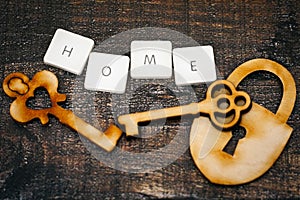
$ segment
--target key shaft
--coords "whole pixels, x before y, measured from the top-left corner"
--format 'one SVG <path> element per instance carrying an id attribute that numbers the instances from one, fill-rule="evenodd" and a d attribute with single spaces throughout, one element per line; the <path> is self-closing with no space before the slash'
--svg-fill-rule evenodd
<path id="1" fill-rule="evenodd" d="M 58 118 L 61 123 L 66 125 L 68 126 L 98 146 L 109 152 L 113 150 L 122 134 L 122 131 L 116 126 L 112 124 L 111 124 L 105 132 L 103 132 L 94 127 L 83 120 L 73 113 L 72 111 L 64 109 L 57 105 L 56 109 L 51 111 L 50 114 L 54 115 L 57 119 Z"/>
<path id="2" fill-rule="evenodd" d="M 119 116 L 118 120 L 121 124 L 125 125 L 126 134 L 131 136 L 138 135 L 138 123 L 148 121 L 171 117 L 172 117 L 190 114 L 196 114 L 201 113 L 208 114 L 212 123 L 217 127 L 221 129 L 227 129 L 231 128 L 238 123 L 241 116 L 241 112 L 248 109 L 251 104 L 251 100 L 248 94 L 242 91 L 237 91 L 233 84 L 225 80 L 219 80 L 211 84 L 208 89 L 206 94 L 206 98 L 202 101 L 197 103 L 193 103 L 186 105 L 179 106 L 148 111 L 135 113 Z"/>
<path id="3" fill-rule="evenodd" d="M 192 115 L 200 113 L 209 113 L 212 108 L 212 103 L 207 100 L 206 100 L 196 103 L 191 103 L 187 105 L 172 107 L 142 112 L 123 115 L 118 118 L 119 123 L 125 125 L 126 133 L 126 135 L 131 136 L 138 135 L 138 124 L 139 122 L 143 122 L 165 118 L 180 116 L 191 114 Z"/>

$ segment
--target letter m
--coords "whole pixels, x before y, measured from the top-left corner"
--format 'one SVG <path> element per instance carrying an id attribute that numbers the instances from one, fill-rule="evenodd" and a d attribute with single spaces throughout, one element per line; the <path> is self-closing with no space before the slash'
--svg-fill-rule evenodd
<path id="1" fill-rule="evenodd" d="M 147 63 L 147 61 L 149 65 L 150 64 L 152 63 L 153 60 L 153 62 L 156 66 L 156 62 L 155 57 L 156 56 L 152 55 L 150 60 L 148 55 L 145 56 L 144 65 L 148 64 Z"/>

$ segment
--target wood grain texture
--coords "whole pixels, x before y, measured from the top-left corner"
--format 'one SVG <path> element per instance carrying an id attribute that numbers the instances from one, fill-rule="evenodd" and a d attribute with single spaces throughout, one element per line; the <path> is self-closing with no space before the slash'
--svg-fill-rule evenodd
<path id="1" fill-rule="evenodd" d="M 141 27 L 161 27 L 173 29 L 189 36 L 201 44 L 213 45 L 219 78 L 225 78 L 240 64 L 253 58 L 263 57 L 279 62 L 291 72 L 295 79 L 298 92 L 300 84 L 300 69 L 299 65 L 300 51 L 299 11 L 300 1 L 296 0 L 270 1 L 226 1 L 178 1 L 107 1 L 103 0 L 45 1 L 9 1 L 0 2 L 0 63 L 1 83 L 8 74 L 19 71 L 31 77 L 37 72 L 45 69 L 54 72 L 59 80 L 59 92 L 67 95 L 67 101 L 61 106 L 67 109 L 74 109 L 76 114 L 90 123 L 106 128 L 114 119 L 111 107 L 113 99 L 111 94 L 98 92 L 94 94 L 95 98 L 88 99 L 91 93 L 83 89 L 84 75 L 78 76 L 43 64 L 42 60 L 56 28 L 63 28 L 94 39 L 97 44 L 120 32 Z M 197 169 L 188 150 L 175 161 L 162 169 L 146 173 L 127 173 L 108 167 L 91 155 L 76 132 L 59 123 L 57 119 L 51 117 L 49 124 L 43 127 L 37 120 L 24 125 L 16 123 L 9 115 L 9 106 L 12 101 L 0 88 L 1 109 L 0 132 L 0 199 L 135 199 L 180 198 L 199 199 L 222 198 L 300 198 L 300 153 L 299 122 L 300 118 L 298 93 L 294 110 L 287 123 L 295 129 L 287 145 L 279 158 L 270 170 L 260 178 L 248 184 L 230 187 L 211 184 Z M 253 100 L 273 112 L 278 108 L 282 92 L 279 80 L 271 74 L 257 73 L 246 78 L 239 87 L 247 91 Z M 165 146 L 175 137 L 179 129 L 189 132 L 192 120 L 185 118 L 182 124 L 178 118 L 168 120 L 154 137 L 138 139 L 128 139 L 123 136 L 118 145 L 123 150 L 134 152 L 146 152 Z M 165 107 L 178 105 L 176 97 L 162 86 L 149 85 L 136 93 L 128 107 L 132 110 L 146 111 L 151 104 L 160 103 Z M 198 99 L 203 100 L 206 87 L 202 85 L 192 85 Z M 42 106 L 46 100 L 44 92 L 40 92 L 40 98 L 31 104 Z M 144 134 L 150 134 L 158 128 L 154 125 L 143 129 Z M 187 145 L 189 141 L 188 135 L 182 139 L 182 145 Z"/>

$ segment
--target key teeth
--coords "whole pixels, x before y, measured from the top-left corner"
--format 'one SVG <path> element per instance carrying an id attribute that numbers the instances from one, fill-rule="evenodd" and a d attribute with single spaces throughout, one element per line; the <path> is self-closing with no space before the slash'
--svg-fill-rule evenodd
<path id="1" fill-rule="evenodd" d="M 111 124 L 107 130 L 104 132 L 106 133 L 104 133 L 107 138 L 111 141 L 114 146 L 116 146 L 118 141 L 122 134 L 123 133 L 122 130 L 121 130 L 116 126 L 112 124 Z"/>
<path id="2" fill-rule="evenodd" d="M 43 125 L 47 124 L 49 121 L 49 119 L 47 115 L 45 116 L 43 116 L 39 117 L 40 120 L 42 124 Z"/>
<path id="3" fill-rule="evenodd" d="M 126 127 L 126 136 L 135 136 L 139 134 L 138 131 L 138 127 L 136 126 L 132 126 L 130 127 Z"/>
<path id="4" fill-rule="evenodd" d="M 121 125 L 122 123 L 125 127 L 126 132 L 126 136 L 135 136 L 139 134 L 138 131 L 138 129 L 137 122 L 130 117 L 130 114 L 128 115 L 119 116 L 118 120 Z"/>

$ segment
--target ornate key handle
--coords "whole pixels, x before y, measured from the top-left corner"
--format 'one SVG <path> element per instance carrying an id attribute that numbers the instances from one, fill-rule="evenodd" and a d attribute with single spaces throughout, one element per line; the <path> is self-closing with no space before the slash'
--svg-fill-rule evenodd
<path id="1" fill-rule="evenodd" d="M 13 118 L 14 119 L 19 122 L 24 123 L 28 122 L 36 118 L 40 119 L 42 124 L 46 124 L 49 120 L 48 115 L 53 115 L 58 118 L 60 122 L 70 127 L 100 147 L 108 151 L 112 151 L 116 145 L 117 141 L 121 136 L 122 132 L 117 126 L 111 125 L 104 133 L 84 121 L 75 115 L 72 111 L 64 109 L 58 105 L 58 102 L 62 102 L 66 100 L 66 95 L 57 93 L 58 81 L 55 75 L 48 71 L 42 71 L 35 74 L 31 81 L 28 77 L 21 73 L 12 73 L 6 77 L 3 83 L 3 89 L 8 96 L 15 98 L 10 107 L 10 113 Z M 45 88 L 49 93 L 52 107 L 38 110 L 29 108 L 27 107 L 26 103 L 29 98 L 34 97 L 34 91 L 39 87 Z"/>
<path id="2" fill-rule="evenodd" d="M 206 113 L 209 114 L 211 120 L 214 125 L 221 129 L 229 129 L 236 125 L 240 121 L 241 113 L 249 108 L 251 104 L 251 100 L 249 95 L 245 92 L 241 91 L 237 91 L 233 84 L 228 81 L 224 80 L 216 81 L 209 86 L 206 96 L 206 101 L 211 101 L 214 106 L 206 110 L 203 108 Z"/>
<path id="3" fill-rule="evenodd" d="M 28 77 L 21 73 L 12 73 L 6 77 L 3 83 L 3 88 L 6 94 L 11 97 L 17 99 L 11 104 L 10 111 L 11 115 L 16 121 L 24 123 L 28 122 L 35 118 L 40 119 L 41 123 L 45 124 L 49 121 L 48 114 L 53 114 L 56 110 L 60 108 L 57 103 L 62 102 L 66 100 L 66 95 L 57 93 L 58 82 L 56 77 L 52 73 L 45 71 L 36 74 L 32 80 L 30 81 Z M 34 97 L 34 90 L 40 87 L 45 88 L 48 92 L 50 96 L 51 104 L 52 106 L 49 108 L 37 110 L 28 108 L 26 103 L 29 98 Z"/>

